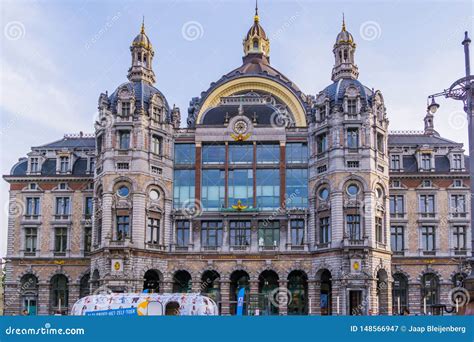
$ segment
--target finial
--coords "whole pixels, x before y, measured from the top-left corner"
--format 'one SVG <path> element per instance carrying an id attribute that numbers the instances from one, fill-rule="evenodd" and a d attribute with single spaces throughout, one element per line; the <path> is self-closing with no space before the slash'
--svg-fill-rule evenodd
<path id="1" fill-rule="evenodd" d="M 144 15 L 142 19 L 141 34 L 144 34 L 145 32 L 144 19 Z"/>
<path id="2" fill-rule="evenodd" d="M 346 31 L 345 19 L 344 12 L 341 14 L 343 14 L 342 29 L 342 31 Z"/>
<path id="3" fill-rule="evenodd" d="M 259 21 L 258 8 L 258 0 L 256 0 L 255 7 L 255 12 L 254 21 L 257 22 Z"/>

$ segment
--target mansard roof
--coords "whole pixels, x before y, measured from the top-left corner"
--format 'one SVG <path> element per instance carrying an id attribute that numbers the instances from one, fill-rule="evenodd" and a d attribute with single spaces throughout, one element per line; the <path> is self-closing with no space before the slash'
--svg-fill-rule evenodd
<path id="1" fill-rule="evenodd" d="M 65 135 L 62 139 L 49 143 L 31 148 L 34 149 L 61 149 L 65 148 L 70 149 L 95 149 L 95 137 L 91 135 L 81 136 Z"/>
<path id="2" fill-rule="evenodd" d="M 398 145 L 402 146 L 433 145 L 454 145 L 462 148 L 463 143 L 458 143 L 448 139 L 435 135 L 429 135 L 422 132 L 417 133 L 403 132 L 395 132 L 389 134 L 388 139 L 388 145 L 391 146 Z"/>
<path id="3" fill-rule="evenodd" d="M 342 103 L 347 89 L 352 86 L 358 89 L 361 99 L 367 104 L 371 104 L 372 99 L 374 92 L 369 88 L 365 86 L 359 81 L 356 79 L 346 78 L 342 78 L 327 87 L 322 91 L 329 99 L 333 103 L 338 104 Z"/>

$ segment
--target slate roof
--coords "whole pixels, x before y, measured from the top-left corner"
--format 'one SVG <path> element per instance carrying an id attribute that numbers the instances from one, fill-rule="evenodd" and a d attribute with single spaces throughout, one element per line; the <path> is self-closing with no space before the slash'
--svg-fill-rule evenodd
<path id="1" fill-rule="evenodd" d="M 43 145 L 37 147 L 33 147 L 33 149 L 62 149 L 60 148 L 77 149 L 83 148 L 90 149 L 95 149 L 95 137 L 72 137 L 66 136 L 59 140 Z"/>
<path id="2" fill-rule="evenodd" d="M 434 135 L 416 134 L 389 134 L 388 141 L 389 146 L 398 145 L 404 146 L 415 145 L 463 145 L 461 144 L 442 137 Z"/>
<path id="3" fill-rule="evenodd" d="M 359 81 L 355 79 L 346 78 L 342 78 L 325 88 L 322 92 L 326 94 L 329 98 L 332 103 L 340 104 L 343 100 L 346 89 L 351 86 L 355 87 L 359 90 L 361 98 L 366 104 L 370 104 L 372 99 L 373 94 L 372 90 L 365 86 Z"/>
<path id="4" fill-rule="evenodd" d="M 146 111 L 148 111 L 152 95 L 159 94 L 163 100 L 166 111 L 166 117 L 169 123 L 171 120 L 171 114 L 169 106 L 167 101 L 165 97 L 162 92 L 149 83 L 144 81 L 136 81 L 134 82 L 126 82 L 120 85 L 109 97 L 109 109 L 111 109 L 115 114 L 116 112 L 118 97 L 118 91 L 125 87 L 129 92 L 134 94 L 135 98 L 135 106 L 137 110 L 141 110 L 142 108 Z"/>

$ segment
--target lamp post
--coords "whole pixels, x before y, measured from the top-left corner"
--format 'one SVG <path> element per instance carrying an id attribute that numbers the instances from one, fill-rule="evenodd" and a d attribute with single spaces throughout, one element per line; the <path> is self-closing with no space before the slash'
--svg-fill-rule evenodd
<path id="1" fill-rule="evenodd" d="M 470 260 L 471 268 L 471 274 L 465 279 L 465 287 L 471 293 L 471 297 L 474 297 L 474 236 L 473 232 L 474 226 L 474 121 L 473 103 L 474 89 L 474 76 L 471 75 L 470 68 L 470 63 L 469 46 L 471 41 L 466 30 L 464 39 L 461 44 L 464 46 L 465 64 L 465 70 L 466 76 L 455 81 L 450 87 L 441 92 L 431 95 L 427 98 L 432 100 L 428 105 L 428 109 L 433 115 L 440 106 L 435 102 L 435 98 L 441 96 L 463 101 L 464 106 L 464 110 L 467 114 L 468 126 L 469 152 L 470 186 L 470 218 L 471 240 L 471 248 L 472 256 Z"/>

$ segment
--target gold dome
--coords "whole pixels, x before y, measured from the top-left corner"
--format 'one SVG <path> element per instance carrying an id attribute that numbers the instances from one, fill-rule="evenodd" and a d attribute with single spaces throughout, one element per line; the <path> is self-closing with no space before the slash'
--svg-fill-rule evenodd
<path id="1" fill-rule="evenodd" d="M 145 31 L 144 23 L 142 23 L 141 32 L 135 38 L 132 43 L 132 47 L 144 47 L 145 49 L 152 50 L 152 48 L 153 48 L 150 40 L 146 34 Z"/>

